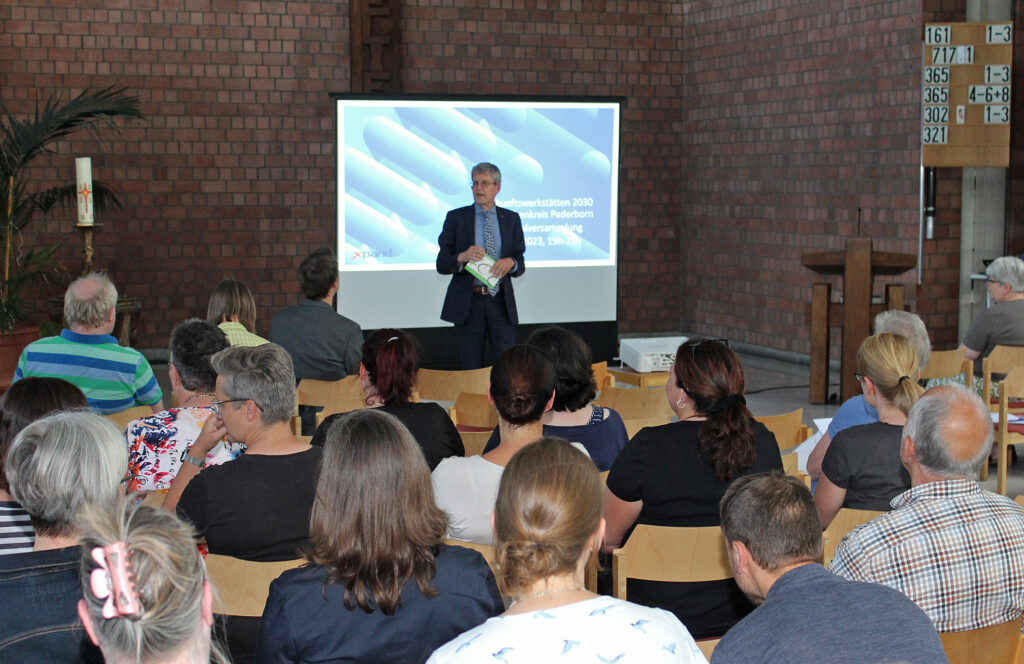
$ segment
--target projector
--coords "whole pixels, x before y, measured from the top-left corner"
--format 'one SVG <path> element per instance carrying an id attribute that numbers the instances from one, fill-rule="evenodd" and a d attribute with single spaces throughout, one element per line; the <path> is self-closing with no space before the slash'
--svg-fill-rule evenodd
<path id="1" fill-rule="evenodd" d="M 675 361 L 676 349 L 689 338 L 684 336 L 673 336 L 671 337 L 632 338 L 621 339 L 619 355 L 622 361 L 638 372 L 671 371 Z"/>

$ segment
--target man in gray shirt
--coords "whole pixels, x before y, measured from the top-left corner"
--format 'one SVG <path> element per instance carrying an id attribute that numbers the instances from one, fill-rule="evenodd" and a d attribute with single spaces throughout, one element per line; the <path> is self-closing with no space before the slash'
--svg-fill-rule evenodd
<path id="1" fill-rule="evenodd" d="M 745 476 L 733 482 L 720 502 L 721 523 L 737 585 L 759 606 L 727 632 L 713 652 L 711 664 L 784 664 L 825 661 L 835 664 L 860 664 L 868 662 L 900 662 L 910 664 L 939 664 L 948 661 L 939 637 L 928 616 L 902 593 L 883 585 L 846 580 L 831 573 L 818 563 L 822 554 L 822 532 L 811 493 L 798 479 L 775 473 Z"/>
<path id="2" fill-rule="evenodd" d="M 272 319 L 268 340 L 285 348 L 292 358 L 296 380 L 307 378 L 332 381 L 357 373 L 361 359 L 363 337 L 360 325 L 337 313 L 332 305 L 332 301 L 339 288 L 337 258 L 330 249 L 322 248 L 314 252 L 301 263 L 299 270 L 301 288 L 307 300 L 278 312 Z"/>

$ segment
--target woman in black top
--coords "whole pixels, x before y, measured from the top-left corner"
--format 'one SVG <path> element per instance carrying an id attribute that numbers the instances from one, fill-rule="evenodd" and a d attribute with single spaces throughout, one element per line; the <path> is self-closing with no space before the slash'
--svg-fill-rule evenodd
<path id="1" fill-rule="evenodd" d="M 689 340 L 677 349 L 673 379 L 666 384 L 666 396 L 680 421 L 640 430 L 619 454 L 610 471 L 605 499 L 606 551 L 622 544 L 635 523 L 663 526 L 719 526 L 718 504 L 730 482 L 741 475 L 782 469 L 780 453 L 773 434 L 754 419 L 745 405 L 743 372 L 739 359 L 724 340 Z M 675 584 L 628 580 L 628 600 L 673 611 L 696 638 L 719 636 L 753 608 L 732 580 L 690 584 Z"/>
<path id="2" fill-rule="evenodd" d="M 459 434 L 446 411 L 434 402 L 411 402 L 416 377 L 418 357 L 413 337 L 401 330 L 384 328 L 372 333 L 363 345 L 359 375 L 362 382 L 368 407 L 379 408 L 395 416 L 409 429 L 422 451 L 432 471 L 443 458 L 464 455 L 464 448 Z M 317 429 L 311 443 L 322 447 L 326 439 L 326 432 L 333 422 L 345 414 L 341 413 L 328 416 Z"/>

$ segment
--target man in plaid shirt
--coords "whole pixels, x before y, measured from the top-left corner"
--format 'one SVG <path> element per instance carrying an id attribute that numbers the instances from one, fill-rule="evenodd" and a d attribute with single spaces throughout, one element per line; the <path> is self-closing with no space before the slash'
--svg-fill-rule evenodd
<path id="1" fill-rule="evenodd" d="M 840 543 L 830 570 L 849 579 L 881 583 L 900 590 L 919 605 L 933 621 L 938 632 L 973 630 L 1019 618 L 1024 610 L 1024 510 L 1008 498 L 983 490 L 974 479 L 992 447 L 993 431 L 989 413 L 977 395 L 962 386 L 948 385 L 929 390 L 913 407 L 903 431 L 901 458 L 911 477 L 913 487 L 890 501 L 894 509 L 851 531 Z"/>

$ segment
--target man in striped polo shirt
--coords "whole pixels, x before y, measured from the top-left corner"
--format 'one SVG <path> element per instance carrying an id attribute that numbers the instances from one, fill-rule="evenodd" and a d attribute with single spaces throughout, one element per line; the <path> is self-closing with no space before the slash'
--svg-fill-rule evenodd
<path id="1" fill-rule="evenodd" d="M 116 413 L 138 405 L 150 405 L 154 413 L 163 410 L 162 392 L 146 359 L 136 350 L 120 346 L 111 334 L 114 328 L 117 291 L 111 280 L 102 274 L 92 273 L 75 280 L 67 289 L 64 300 L 64 319 L 67 326 L 59 336 L 45 338 L 28 345 L 21 354 L 13 381 L 30 376 L 57 377 L 68 381 L 80 388 L 87 398 L 91 409 L 102 414 Z"/>

